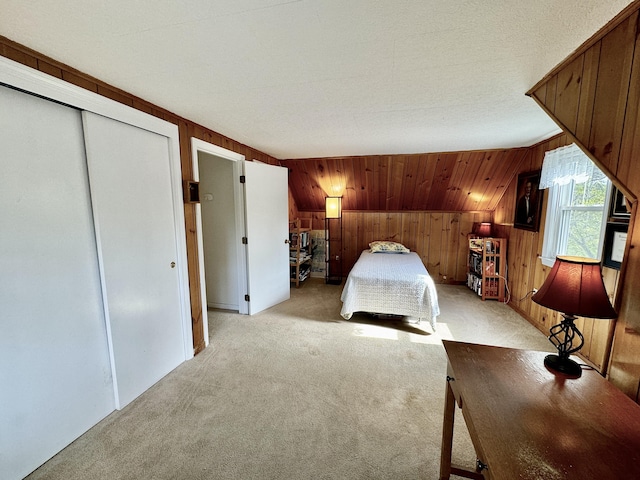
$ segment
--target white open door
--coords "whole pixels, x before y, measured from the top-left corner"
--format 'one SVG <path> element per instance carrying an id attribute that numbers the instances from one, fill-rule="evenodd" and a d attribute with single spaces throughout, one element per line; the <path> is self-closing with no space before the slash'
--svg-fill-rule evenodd
<path id="1" fill-rule="evenodd" d="M 257 162 L 244 162 L 245 183 L 246 230 L 248 239 L 247 250 L 247 261 L 249 298 L 249 315 L 255 314 L 290 298 L 288 227 L 288 169 Z"/>

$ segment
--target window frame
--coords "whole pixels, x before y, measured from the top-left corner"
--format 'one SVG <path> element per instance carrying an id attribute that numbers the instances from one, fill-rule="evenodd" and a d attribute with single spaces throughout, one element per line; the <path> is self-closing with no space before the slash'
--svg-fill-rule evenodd
<path id="1" fill-rule="evenodd" d="M 568 242 L 569 232 L 568 227 L 563 227 L 563 223 L 569 223 L 566 219 L 572 211 L 602 211 L 602 216 L 598 246 L 597 260 L 602 261 L 605 233 L 613 187 L 611 180 L 605 175 L 607 186 L 604 203 L 602 207 L 580 205 L 572 206 L 570 203 L 576 183 L 573 179 L 565 185 L 554 185 L 548 188 L 547 202 L 542 253 L 540 257 L 543 265 L 550 267 L 555 263 L 556 256 L 565 254 Z M 595 168 L 600 168 L 594 165 Z"/>

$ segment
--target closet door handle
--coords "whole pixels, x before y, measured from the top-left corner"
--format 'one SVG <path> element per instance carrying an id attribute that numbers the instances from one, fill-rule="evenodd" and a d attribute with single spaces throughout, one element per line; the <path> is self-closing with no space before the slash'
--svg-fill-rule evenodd
<path id="1" fill-rule="evenodd" d="M 170 264 L 171 268 L 175 268 L 176 264 L 176 263 L 172 261 Z"/>

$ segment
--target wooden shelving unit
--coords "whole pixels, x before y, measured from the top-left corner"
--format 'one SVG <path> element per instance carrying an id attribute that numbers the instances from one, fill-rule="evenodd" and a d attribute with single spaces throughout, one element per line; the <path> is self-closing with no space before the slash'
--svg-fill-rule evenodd
<path id="1" fill-rule="evenodd" d="M 467 281 L 467 286 L 479 295 L 483 300 L 492 299 L 504 301 L 506 288 L 506 269 L 507 239 L 501 238 L 486 237 L 484 238 L 470 238 L 469 243 Z"/>
<path id="2" fill-rule="evenodd" d="M 310 276 L 312 259 L 311 224 L 311 219 L 303 219 L 297 218 L 289 223 L 289 238 L 290 260 L 290 282 L 298 288 L 300 284 Z"/>

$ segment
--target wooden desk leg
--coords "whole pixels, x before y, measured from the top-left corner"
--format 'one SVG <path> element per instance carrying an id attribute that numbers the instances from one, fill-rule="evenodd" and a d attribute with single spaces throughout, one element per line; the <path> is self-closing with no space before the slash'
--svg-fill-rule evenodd
<path id="1" fill-rule="evenodd" d="M 452 448 L 455 411 L 456 404 L 454 394 L 447 380 L 446 396 L 445 399 L 443 426 L 440 469 L 440 480 L 449 480 L 451 471 Z"/>

